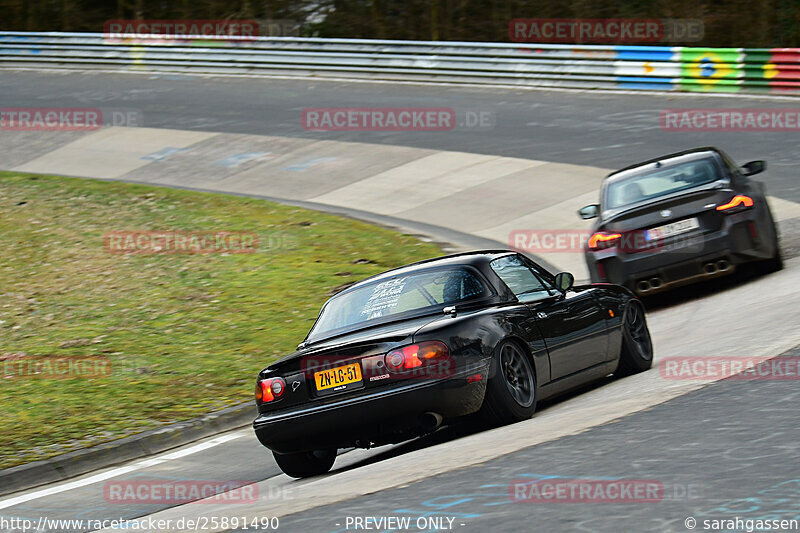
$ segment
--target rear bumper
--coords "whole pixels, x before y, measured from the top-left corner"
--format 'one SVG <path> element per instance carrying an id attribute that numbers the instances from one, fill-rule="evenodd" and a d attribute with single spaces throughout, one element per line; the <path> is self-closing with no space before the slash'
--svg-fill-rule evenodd
<path id="1" fill-rule="evenodd" d="M 424 433 L 418 419 L 423 413 L 434 412 L 446 419 L 466 415 L 477 411 L 481 406 L 485 394 L 488 368 L 488 361 L 486 366 L 465 371 L 445 379 L 409 383 L 355 397 L 343 395 L 340 401 L 323 405 L 306 404 L 272 412 L 261 413 L 253 423 L 256 436 L 263 445 L 279 453 L 285 453 L 328 448 L 337 448 L 399 442 L 417 434 Z M 482 380 L 468 383 L 466 377 L 482 372 Z"/>
<path id="2" fill-rule="evenodd" d="M 592 281 L 605 281 L 623 285 L 640 295 L 649 294 L 686 284 L 732 273 L 740 264 L 756 260 L 769 258 L 775 252 L 771 230 L 760 218 L 756 209 L 727 217 L 721 230 L 710 233 L 684 236 L 664 243 L 659 249 L 634 253 L 620 253 L 613 249 L 585 253 Z"/>

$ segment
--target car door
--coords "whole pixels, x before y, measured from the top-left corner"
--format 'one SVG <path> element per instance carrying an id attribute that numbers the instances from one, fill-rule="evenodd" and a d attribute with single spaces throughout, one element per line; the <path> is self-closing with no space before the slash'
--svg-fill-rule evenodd
<path id="1" fill-rule="evenodd" d="M 551 360 L 551 376 L 553 380 L 565 377 L 606 361 L 608 342 L 604 316 L 592 293 L 594 289 L 579 291 L 568 291 L 563 298 L 556 300 L 550 299 L 528 304 L 535 315 L 541 332 L 545 340 Z"/>
<path id="2" fill-rule="evenodd" d="M 533 302 L 532 309 L 536 316 L 546 341 L 556 354 L 555 366 L 551 368 L 552 379 L 557 379 L 608 361 L 608 328 L 606 312 L 595 292 L 600 289 L 588 288 L 579 290 L 569 289 L 562 299 Z M 521 258 L 541 280 L 543 284 L 555 292 L 554 278 L 548 272 L 526 258 Z"/>
<path id="3" fill-rule="evenodd" d="M 529 307 L 536 319 L 536 323 L 545 342 L 549 354 L 552 380 L 562 378 L 606 361 L 608 345 L 604 314 L 594 295 L 595 289 L 571 290 L 564 294 L 556 290 L 549 275 L 539 270 L 535 264 L 520 256 L 508 256 L 492 262 L 493 268 L 522 303 Z"/>

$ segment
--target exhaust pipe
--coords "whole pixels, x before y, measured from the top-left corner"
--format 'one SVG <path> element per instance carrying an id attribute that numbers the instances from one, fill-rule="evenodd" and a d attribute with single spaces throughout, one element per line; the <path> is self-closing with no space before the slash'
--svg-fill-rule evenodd
<path id="1" fill-rule="evenodd" d="M 719 260 L 716 265 L 718 269 L 718 270 L 723 272 L 729 270 L 731 265 L 725 260 Z"/>
<path id="2" fill-rule="evenodd" d="M 642 280 L 637 283 L 637 288 L 640 293 L 644 293 L 650 291 L 651 287 L 650 282 L 646 280 Z"/>
<path id="3" fill-rule="evenodd" d="M 656 289 L 660 288 L 662 284 L 662 280 L 658 277 L 653 277 L 649 282 L 652 289 Z"/>
<path id="4" fill-rule="evenodd" d="M 421 415 L 420 414 L 419 422 L 423 429 L 428 432 L 431 432 L 438 428 L 443 422 L 443 418 L 440 414 L 432 412 L 427 412 Z"/>
<path id="5" fill-rule="evenodd" d="M 706 263 L 704 266 L 704 270 L 706 274 L 713 274 L 718 271 L 717 270 L 717 265 L 714 263 Z"/>

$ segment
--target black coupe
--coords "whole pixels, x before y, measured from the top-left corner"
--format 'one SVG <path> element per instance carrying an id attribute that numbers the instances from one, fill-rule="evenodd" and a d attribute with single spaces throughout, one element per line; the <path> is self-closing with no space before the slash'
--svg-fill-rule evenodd
<path id="1" fill-rule="evenodd" d="M 728 274 L 744 263 L 755 263 L 764 273 L 782 269 L 778 232 L 767 202 L 764 183 L 749 178 L 767 168 L 765 161 L 753 161 L 740 167 L 717 148 L 697 148 L 640 163 L 610 174 L 602 184 L 599 204 L 585 206 L 577 213 L 584 219 L 598 218 L 585 248 L 585 256 L 592 281 L 604 281 L 624 285 L 642 296 L 681 285 Z"/>
<path id="2" fill-rule="evenodd" d="M 531 418 L 539 401 L 614 373 L 622 375 L 650 369 L 654 355 L 642 303 L 626 288 L 608 284 L 573 286 L 574 278 L 567 272 L 554 276 L 524 255 L 508 251 L 482 251 L 455 255 L 419 262 L 363 280 L 329 299 L 299 349 L 262 370 L 257 379 L 255 395 L 259 414 L 253 425 L 259 441 L 273 452 L 278 465 L 288 476 L 305 477 L 325 473 L 332 467 L 338 449 L 396 443 L 436 430 L 440 425 L 474 413 L 497 425 Z"/>

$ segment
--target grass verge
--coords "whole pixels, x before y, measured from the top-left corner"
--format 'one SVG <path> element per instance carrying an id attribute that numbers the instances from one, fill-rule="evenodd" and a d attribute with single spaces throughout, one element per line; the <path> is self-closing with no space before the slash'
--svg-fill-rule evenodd
<path id="1" fill-rule="evenodd" d="M 411 237 L 345 218 L 254 199 L 114 182 L 0 172 L 0 408 L 0 469 L 40 459 L 183 420 L 250 400 L 256 373 L 279 355 L 292 351 L 309 329 L 320 307 L 336 287 L 411 261 L 440 255 L 439 248 Z M 113 254 L 104 245 L 104 234 L 127 230 L 256 233 L 259 239 L 255 253 L 153 254 Z M 84 356 L 108 363 L 109 372 L 83 376 L 45 363 Z"/>

